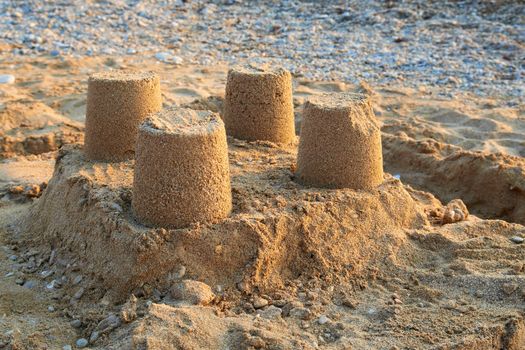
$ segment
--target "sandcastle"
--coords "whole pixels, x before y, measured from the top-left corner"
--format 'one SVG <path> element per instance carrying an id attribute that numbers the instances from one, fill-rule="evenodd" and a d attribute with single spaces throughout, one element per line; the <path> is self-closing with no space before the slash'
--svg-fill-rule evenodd
<path id="1" fill-rule="evenodd" d="M 159 77 L 153 72 L 133 72 L 111 71 L 94 74 L 89 78 L 88 85 L 85 138 L 85 153 L 89 159 L 100 161 L 120 161 L 129 159 L 133 157 L 137 135 L 138 126 L 148 114 L 159 111 L 162 107 Z"/>
<path id="2" fill-rule="evenodd" d="M 229 69 L 227 81 L 223 116 L 228 135 L 244 140 L 251 141 L 261 140 L 284 144 L 292 143 L 295 139 L 295 132 L 292 93 L 292 80 L 290 72 L 282 68 L 263 70 L 246 67 Z"/>
<path id="3" fill-rule="evenodd" d="M 297 162 L 296 178 L 299 183 L 309 186 L 333 188 L 371 189 L 383 182 L 382 150 L 380 129 L 375 119 L 370 99 L 367 95 L 351 93 L 339 93 L 337 94 L 326 94 L 309 99 L 305 104 L 303 116 Z"/>
<path id="4" fill-rule="evenodd" d="M 356 197 L 354 191 L 332 191 L 302 186 L 372 188 L 383 181 L 380 131 L 373 118 L 370 100 L 366 96 L 353 94 L 325 95 L 311 99 L 305 107 L 298 161 L 297 181 L 292 179 L 289 167 L 296 159 L 290 147 L 273 147 L 256 143 L 248 145 L 242 140 L 232 140 L 227 144 L 225 123 L 214 112 L 173 107 L 150 114 L 142 120 L 132 119 L 137 131 L 135 152 L 109 140 L 111 133 L 93 132 L 100 129 L 96 117 L 112 129 L 114 139 L 133 143 L 130 131 L 133 127 L 121 128 L 94 107 L 104 91 L 111 96 L 113 78 L 92 78 L 91 84 L 100 84 L 101 88 L 90 87 L 89 127 L 85 133 L 91 133 L 83 151 L 79 145 L 62 149 L 49 186 L 28 222 L 27 231 L 42 232 L 38 237 L 57 246 L 61 245 L 81 259 L 87 270 L 100 277 L 104 285 L 120 296 L 146 282 L 151 283 L 169 274 L 182 261 L 204 279 L 216 284 L 233 286 L 244 280 L 262 289 L 305 273 L 303 251 L 294 256 L 291 270 L 287 265 L 291 260 L 274 257 L 272 252 L 283 244 L 295 247 L 297 237 L 320 237 L 313 243 L 316 247 L 323 242 L 332 256 L 335 245 L 345 251 L 344 245 L 326 238 L 328 216 L 341 229 L 355 224 L 338 225 L 346 220 L 359 220 L 362 233 L 377 223 L 382 228 L 399 227 L 409 222 L 415 225 L 426 219 L 400 182 L 387 181 L 375 191 L 368 191 Z M 242 101 L 251 119 L 236 114 L 232 130 L 247 131 L 261 141 L 263 135 L 278 136 L 281 143 L 295 140 L 291 98 L 290 74 L 282 69 L 272 73 L 245 71 L 229 71 L 229 101 Z M 121 100 L 123 111 L 138 110 L 136 106 L 152 106 L 151 100 L 158 101 L 154 108 L 160 108 L 160 99 L 151 98 L 155 92 Z M 328 199 L 327 207 L 309 207 L 305 211 L 296 209 L 305 205 L 305 195 L 320 192 Z M 108 162 L 91 162 L 94 153 L 110 160 L 134 155 L 136 162 L 123 162 L 116 167 Z M 269 251 L 260 261 L 277 261 L 277 268 L 262 272 L 258 268 L 268 269 L 267 263 L 250 265 L 262 249 Z M 369 213 L 372 220 L 366 225 L 354 215 L 356 210 Z M 139 91 L 140 81 L 129 78 L 130 91 Z M 146 85 L 155 85 L 156 77 L 145 72 Z M 303 226 L 305 212 L 311 215 L 311 225 Z M 345 263 L 353 264 L 361 258 L 351 255 Z M 242 98 L 256 93 L 254 104 Z M 105 106 L 101 109 L 115 114 L 118 109 Z M 335 205 L 339 208 L 335 220 L 331 208 Z M 361 245 L 363 235 L 355 234 L 355 240 Z M 274 162 L 253 162 L 270 157 Z M 383 197 L 391 198 L 386 204 L 379 204 Z M 279 232 L 277 241 L 271 238 L 274 231 Z M 120 89 L 117 96 L 130 96 Z M 265 102 L 271 100 L 274 104 L 270 109 Z"/>
<path id="5" fill-rule="evenodd" d="M 137 141 L 132 204 L 135 215 L 143 222 L 152 225 L 179 228 L 187 226 L 194 222 L 211 222 L 227 217 L 231 210 L 232 204 L 228 158 L 225 128 L 219 116 L 209 111 L 198 111 L 177 107 L 164 110 L 147 118 L 140 127 Z"/>

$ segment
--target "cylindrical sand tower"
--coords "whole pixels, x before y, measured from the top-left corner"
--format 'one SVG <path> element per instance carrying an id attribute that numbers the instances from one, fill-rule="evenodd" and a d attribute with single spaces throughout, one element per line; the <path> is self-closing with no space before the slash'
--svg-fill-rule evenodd
<path id="1" fill-rule="evenodd" d="M 290 72 L 281 68 L 266 70 L 259 70 L 248 67 L 237 67 L 228 71 L 223 116 L 227 133 L 236 138 L 251 141 L 261 140 L 284 144 L 289 144 L 295 140 L 294 119 L 292 91 L 292 80 Z"/>
<path id="2" fill-rule="evenodd" d="M 311 98 L 305 103 L 302 122 L 297 163 L 296 178 L 299 183 L 309 186 L 331 188 L 371 189 L 382 183 L 383 175 L 381 136 L 380 129 L 373 112 L 371 101 L 369 96 L 361 94 L 345 93 L 327 94 Z"/>
<path id="3" fill-rule="evenodd" d="M 138 127 L 148 114 L 160 111 L 162 105 L 159 78 L 154 72 L 133 72 L 111 71 L 92 75 L 88 81 L 88 92 L 86 118 L 85 141 L 84 151 L 89 159 L 101 161 L 122 161 L 133 157 L 137 137 Z"/>
<path id="4" fill-rule="evenodd" d="M 147 225 L 181 228 L 195 222 L 215 222 L 228 216 L 232 207 L 232 202 L 226 134 L 223 122 L 217 114 L 209 111 L 199 111 L 182 108 L 171 108 L 148 117 L 140 127 L 136 149 L 132 204 L 136 217 Z"/>

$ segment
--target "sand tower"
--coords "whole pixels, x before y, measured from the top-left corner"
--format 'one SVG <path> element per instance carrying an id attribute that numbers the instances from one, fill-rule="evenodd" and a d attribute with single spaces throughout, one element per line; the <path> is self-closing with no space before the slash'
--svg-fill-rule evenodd
<path id="1" fill-rule="evenodd" d="M 149 225 L 182 228 L 194 222 L 213 222 L 228 216 L 232 207 L 232 202 L 226 134 L 223 122 L 217 114 L 209 111 L 200 111 L 173 107 L 148 117 L 139 129 L 135 158 L 136 158 L 133 189 L 132 207 L 138 219 Z"/>
<path id="2" fill-rule="evenodd" d="M 289 144 L 295 140 L 294 116 L 292 94 L 292 80 L 290 72 L 281 68 L 264 70 L 247 67 L 238 67 L 229 70 L 227 80 L 223 117 L 228 135 L 241 139 L 251 141 L 262 140 L 285 144 Z"/>
<path id="3" fill-rule="evenodd" d="M 148 114 L 159 111 L 162 107 L 159 77 L 153 72 L 133 72 L 111 71 L 92 75 L 88 81 L 88 89 L 85 140 L 85 153 L 89 159 L 103 161 L 122 161 L 133 157 L 137 135 L 139 125 Z"/>
<path id="4" fill-rule="evenodd" d="M 370 189 L 382 183 L 383 177 L 381 135 L 380 129 L 374 115 L 370 99 L 367 95 L 350 93 L 338 93 L 336 94 L 326 94 L 309 99 L 305 104 L 302 123 L 298 154 L 296 176 L 298 182 L 308 186 L 334 188 Z"/>

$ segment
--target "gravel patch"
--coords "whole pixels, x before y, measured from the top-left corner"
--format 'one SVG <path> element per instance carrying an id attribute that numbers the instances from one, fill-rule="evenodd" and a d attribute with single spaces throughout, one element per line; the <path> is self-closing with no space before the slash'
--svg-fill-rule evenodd
<path id="1" fill-rule="evenodd" d="M 232 0 L 207 2 L 201 1 L 100 1 L 88 3 L 82 0 L 54 1 L 4 1 L 0 2 L 0 41 L 10 45 L 9 52 L 16 55 L 82 56 L 105 55 L 147 55 L 167 64 L 193 63 L 207 65 L 218 63 L 278 63 L 299 76 L 313 79 L 355 82 L 363 79 L 377 85 L 400 84 L 411 87 L 426 85 L 439 86 L 445 96 L 457 91 L 467 91 L 483 96 L 505 96 L 511 99 L 521 99 L 524 94 L 525 48 L 525 6 L 518 1 L 477 2 L 471 1 L 440 2 L 414 1 L 349 1 L 305 2 L 293 1 L 244 3 Z"/>

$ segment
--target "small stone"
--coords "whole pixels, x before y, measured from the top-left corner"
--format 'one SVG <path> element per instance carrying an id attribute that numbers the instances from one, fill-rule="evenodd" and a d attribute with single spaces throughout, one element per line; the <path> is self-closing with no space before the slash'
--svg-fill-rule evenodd
<path id="1" fill-rule="evenodd" d="M 210 303 L 215 297 L 212 291 L 211 287 L 204 283 L 198 281 L 190 280 L 184 280 L 174 284 L 171 289 L 171 295 L 174 299 L 195 305 L 206 305 Z"/>
<path id="2" fill-rule="evenodd" d="M 273 300 L 273 305 L 274 305 L 281 308 L 285 306 L 287 303 L 287 301 L 283 299 Z"/>
<path id="3" fill-rule="evenodd" d="M 173 277 L 177 279 L 179 279 L 183 278 L 186 272 L 186 267 L 182 265 L 173 273 Z"/>
<path id="4" fill-rule="evenodd" d="M 291 316 L 290 317 L 299 319 L 304 320 L 308 320 L 312 318 L 313 316 L 312 312 L 309 309 L 300 307 L 296 307 L 292 309 L 291 308 L 289 315 Z"/>
<path id="5" fill-rule="evenodd" d="M 72 349 L 71 345 L 64 345 L 62 349 L 65 350 L 72 350 Z"/>
<path id="6" fill-rule="evenodd" d="M 133 321 L 137 316 L 137 298 L 133 295 L 131 295 L 131 296 L 128 300 L 123 306 L 121 310 L 120 317 L 121 318 L 123 322 L 128 323 Z"/>
<path id="7" fill-rule="evenodd" d="M 262 349 L 266 347 L 266 342 L 260 337 L 256 336 L 249 338 L 248 342 L 247 342 L 250 347 L 256 349 Z"/>
<path id="8" fill-rule="evenodd" d="M 4 75 L 0 75 L 0 84 L 11 84 L 15 82 L 15 78 L 14 75 L 6 74 L 2 74 Z"/>
<path id="9" fill-rule="evenodd" d="M 84 338 L 81 338 L 76 341 L 76 346 L 79 348 L 83 348 L 87 346 L 88 344 L 88 340 Z"/>
<path id="10" fill-rule="evenodd" d="M 50 265 L 54 264 L 56 257 L 56 250 L 52 250 L 50 254 L 49 260 L 48 261 Z"/>
<path id="11" fill-rule="evenodd" d="M 93 344 L 97 339 L 98 341 L 99 336 L 99 332 L 97 331 L 93 331 L 91 334 L 89 341 L 89 343 Z"/>
<path id="12" fill-rule="evenodd" d="M 123 208 L 117 203 L 112 203 L 110 206 L 110 208 L 120 213 L 123 212 Z"/>
<path id="13" fill-rule="evenodd" d="M 99 322 L 99 323 L 95 329 L 96 332 L 98 332 L 97 337 L 98 339 L 98 334 L 104 334 L 109 332 L 121 325 L 121 321 L 119 317 L 114 314 L 110 314 L 108 317 Z"/>
<path id="14" fill-rule="evenodd" d="M 171 58 L 171 54 L 167 52 L 159 52 L 155 54 L 155 58 L 161 61 L 166 62 L 170 60 Z"/>
<path id="15" fill-rule="evenodd" d="M 56 57 L 60 55 L 60 51 L 58 50 L 52 50 L 48 53 L 53 57 Z"/>
<path id="16" fill-rule="evenodd" d="M 466 220 L 469 214 L 468 210 L 465 204 L 459 199 L 454 199 L 449 202 L 446 206 L 442 219 L 442 224 L 447 224 L 454 223 Z"/>
<path id="17" fill-rule="evenodd" d="M 11 255 L 10 257 L 9 255 L 9 260 L 14 261 L 15 261 L 19 258 L 18 257 L 17 255 Z"/>
<path id="18" fill-rule="evenodd" d="M 518 288 L 519 287 L 518 284 L 511 282 L 509 282 L 504 284 L 503 283 L 502 288 L 503 290 L 506 295 L 509 296 L 515 292 Z"/>
<path id="19" fill-rule="evenodd" d="M 52 306 L 48 306 L 48 311 L 50 312 L 54 312 L 55 310 L 56 309 Z"/>
<path id="20" fill-rule="evenodd" d="M 511 241 L 516 244 L 520 244 L 524 242 L 525 239 L 519 236 L 514 236 L 510 238 Z"/>
<path id="21" fill-rule="evenodd" d="M 280 318 L 282 314 L 282 310 L 279 308 L 272 305 L 269 306 L 269 307 L 265 309 L 260 312 L 261 317 L 267 319 L 276 319 Z"/>
<path id="22" fill-rule="evenodd" d="M 9 193 L 14 194 L 19 194 L 23 193 L 24 189 L 24 187 L 19 185 L 15 186 L 13 186 L 9 188 Z"/>
<path id="23" fill-rule="evenodd" d="M 78 300 L 83 296 L 85 290 L 81 286 L 81 288 L 77 290 L 77 292 L 73 295 L 73 299 Z"/>
<path id="24" fill-rule="evenodd" d="M 15 280 L 15 283 L 18 285 L 22 285 L 24 284 L 24 280 L 20 278 L 19 278 Z"/>
<path id="25" fill-rule="evenodd" d="M 76 285 L 80 283 L 82 281 L 83 277 L 82 275 L 78 275 L 74 278 L 73 283 L 75 285 Z"/>
<path id="26" fill-rule="evenodd" d="M 260 297 L 256 297 L 255 299 L 254 297 L 253 303 L 252 303 L 255 309 L 259 309 L 264 307 L 268 305 L 268 300 L 265 299 Z"/>
<path id="27" fill-rule="evenodd" d="M 318 320 L 318 323 L 321 325 L 323 325 L 329 322 L 331 320 L 325 315 L 321 315 Z"/>
<path id="28" fill-rule="evenodd" d="M 45 270 L 41 272 L 41 276 L 44 278 L 46 278 L 50 276 L 55 272 L 51 270 Z"/>
<path id="29" fill-rule="evenodd" d="M 456 310 L 457 308 L 457 304 L 455 300 L 448 300 L 443 303 L 443 308 L 450 310 Z"/>
<path id="30" fill-rule="evenodd" d="M 74 328 L 79 328 L 83 325 L 82 324 L 81 320 L 77 319 L 70 321 L 70 325 Z"/>
<path id="31" fill-rule="evenodd" d="M 23 284 L 23 287 L 30 289 L 34 288 L 36 286 L 36 282 L 31 280 L 27 281 Z"/>

